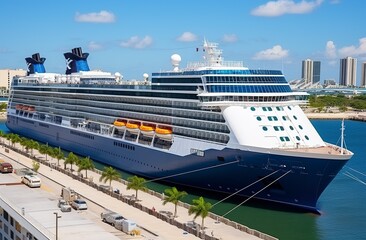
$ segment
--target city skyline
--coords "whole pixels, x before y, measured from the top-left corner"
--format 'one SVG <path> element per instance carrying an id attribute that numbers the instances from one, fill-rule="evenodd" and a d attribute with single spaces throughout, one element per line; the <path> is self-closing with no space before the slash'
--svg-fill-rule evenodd
<path id="1" fill-rule="evenodd" d="M 255 69 L 279 69 L 283 71 L 288 81 L 301 78 L 301 64 L 304 59 L 315 59 L 321 62 L 321 83 L 325 79 L 334 79 L 339 83 L 339 60 L 348 56 L 358 58 L 359 70 L 366 59 L 366 32 L 356 26 L 363 21 L 363 11 L 366 7 L 366 2 L 354 0 L 306 0 L 248 1 L 244 3 L 233 0 L 222 2 L 214 2 L 205 0 L 197 2 L 185 1 L 183 5 L 172 4 L 163 0 L 151 2 L 138 0 L 133 2 L 113 1 L 102 2 L 93 0 L 87 2 L 66 0 L 62 2 L 37 2 L 7 1 L 2 3 L 1 26 L 4 33 L 0 47 L 0 69 L 8 68 L 15 69 L 19 68 L 26 69 L 25 58 L 37 52 L 46 58 L 45 67 L 47 72 L 64 73 L 66 64 L 62 54 L 76 47 L 82 47 L 84 52 L 90 52 L 89 62 L 90 68 L 113 72 L 119 72 L 127 79 L 142 79 L 142 74 L 172 69 L 169 56 L 177 52 L 182 58 L 181 67 L 185 67 L 188 62 L 202 59 L 201 52 L 196 52 L 196 48 L 201 48 L 204 38 L 220 44 L 225 60 L 242 60 L 247 67 Z M 358 69 L 356 86 L 361 84 L 361 73 Z"/>

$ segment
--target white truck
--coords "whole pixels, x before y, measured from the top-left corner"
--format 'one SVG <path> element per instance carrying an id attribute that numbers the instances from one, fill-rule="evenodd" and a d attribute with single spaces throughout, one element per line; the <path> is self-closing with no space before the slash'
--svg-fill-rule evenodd
<path id="1" fill-rule="evenodd" d="M 123 216 L 118 213 L 110 211 L 105 212 L 101 213 L 101 217 L 102 221 L 112 225 L 112 226 L 116 226 L 115 225 L 117 221 L 121 221 L 125 219 Z"/>

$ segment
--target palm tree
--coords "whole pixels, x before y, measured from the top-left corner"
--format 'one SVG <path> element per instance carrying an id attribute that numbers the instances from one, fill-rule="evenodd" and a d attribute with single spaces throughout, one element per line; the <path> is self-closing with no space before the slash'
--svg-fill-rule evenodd
<path id="1" fill-rule="evenodd" d="M 92 161 L 89 157 L 86 157 L 78 161 L 78 167 L 79 167 L 77 171 L 79 172 L 83 170 L 87 171 L 84 173 L 86 173 L 86 178 L 88 178 L 87 176 L 87 172 L 89 170 L 93 170 L 95 167 Z"/>
<path id="2" fill-rule="evenodd" d="M 1 144 L 3 144 L 3 138 L 5 137 L 5 133 L 1 130 L 0 131 L 0 136 L 1 142 L 0 140 Z"/>
<path id="3" fill-rule="evenodd" d="M 29 142 L 30 142 L 29 145 L 29 147 L 31 151 L 31 156 L 33 156 L 33 150 L 36 149 L 38 150 L 40 146 L 40 145 L 36 140 L 35 142 L 32 138 Z"/>
<path id="4" fill-rule="evenodd" d="M 60 147 L 57 148 L 56 146 L 54 149 L 53 147 L 53 154 L 52 152 L 53 158 L 54 156 L 57 160 L 57 164 L 59 167 L 59 161 L 64 158 L 64 156 L 63 152 L 62 152 Z"/>
<path id="5" fill-rule="evenodd" d="M 174 204 L 175 206 L 174 216 L 172 217 L 176 218 L 177 216 L 177 207 L 178 203 L 181 199 L 187 195 L 187 192 L 183 191 L 178 191 L 176 187 L 173 187 L 169 189 L 164 190 L 166 195 L 164 199 L 163 205 L 164 205 L 169 202 Z"/>
<path id="6" fill-rule="evenodd" d="M 22 151 L 24 152 L 24 147 L 26 151 L 27 154 L 29 149 L 28 142 L 29 144 L 29 139 L 25 138 L 26 137 L 21 137 L 20 142 L 20 143 L 22 147 Z"/>
<path id="7" fill-rule="evenodd" d="M 104 181 L 105 184 L 108 180 L 109 182 L 109 188 L 111 191 L 111 183 L 113 180 L 117 180 L 121 178 L 121 174 L 115 170 L 115 169 L 110 166 L 108 167 L 104 167 L 104 169 L 101 176 L 100 177 L 99 181 Z"/>
<path id="8" fill-rule="evenodd" d="M 77 164 L 79 159 L 77 155 L 76 157 L 75 153 L 74 155 L 73 152 L 70 152 L 64 162 L 64 169 L 66 169 L 66 165 L 69 164 L 71 165 L 71 168 L 70 168 L 72 172 L 72 166 L 73 164 Z"/>
<path id="9" fill-rule="evenodd" d="M 44 154 L 46 156 L 45 160 L 47 161 L 48 160 L 47 158 L 50 153 L 50 149 L 48 145 L 43 144 L 39 146 L 39 152 L 40 154 Z"/>
<path id="10" fill-rule="evenodd" d="M 202 220 L 201 229 L 204 229 L 204 218 L 208 216 L 209 211 L 212 207 L 211 203 L 207 202 L 206 203 L 204 199 L 202 196 L 197 199 L 193 199 L 193 203 L 190 207 L 188 213 L 190 214 L 188 215 L 194 214 L 194 220 L 199 216 L 201 216 Z"/>
<path id="11" fill-rule="evenodd" d="M 134 189 L 136 192 L 136 200 L 138 200 L 138 190 L 146 191 L 147 189 L 145 185 L 146 181 L 145 179 L 137 176 L 132 176 L 134 177 L 130 177 L 127 179 L 129 183 L 127 185 L 127 190 Z"/>

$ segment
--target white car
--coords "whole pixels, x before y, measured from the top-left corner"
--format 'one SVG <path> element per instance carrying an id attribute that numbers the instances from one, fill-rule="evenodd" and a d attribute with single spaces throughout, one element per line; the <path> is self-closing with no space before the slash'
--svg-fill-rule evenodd
<path id="1" fill-rule="evenodd" d="M 71 211 L 71 207 L 64 199 L 60 199 L 58 202 L 58 206 L 62 212 L 69 212 Z"/>
<path id="2" fill-rule="evenodd" d="M 73 200 L 71 203 L 71 205 L 74 209 L 79 210 L 87 210 L 87 203 L 82 199 L 75 199 L 77 200 Z"/>

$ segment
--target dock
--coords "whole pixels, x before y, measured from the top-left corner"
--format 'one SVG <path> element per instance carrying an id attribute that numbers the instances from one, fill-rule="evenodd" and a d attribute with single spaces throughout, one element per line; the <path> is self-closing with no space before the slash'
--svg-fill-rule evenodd
<path id="1" fill-rule="evenodd" d="M 134 199 L 135 190 L 126 190 L 126 182 L 123 180 L 111 182 L 113 189 L 120 189 L 120 194 L 110 192 L 99 180 L 101 172 L 95 171 L 88 171 L 88 179 L 84 178 L 75 171 L 71 171 L 57 166 L 57 160 L 49 158 L 45 161 L 44 156 L 35 151 L 35 157 L 32 159 L 23 155 L 17 148 L 10 149 L 6 146 L 0 147 L 0 157 L 32 169 L 32 163 L 34 159 L 42 163 L 38 173 L 40 177 L 49 179 L 59 184 L 63 187 L 70 187 L 81 197 L 96 204 L 105 209 L 117 212 L 121 214 L 127 218 L 135 221 L 137 225 L 155 237 L 152 239 L 208 239 L 212 240 L 229 239 L 233 240 L 240 239 L 256 240 L 260 239 L 273 240 L 277 238 L 211 213 L 205 219 L 205 226 L 204 230 L 200 229 L 201 217 L 197 218 L 196 222 L 193 221 L 193 215 L 188 215 L 189 204 L 183 203 L 179 203 L 177 217 L 173 219 L 174 205 L 169 203 L 165 205 L 162 204 L 163 195 L 150 190 L 146 192 L 139 191 L 139 202 Z M 61 160 L 59 165 L 64 166 Z"/>

